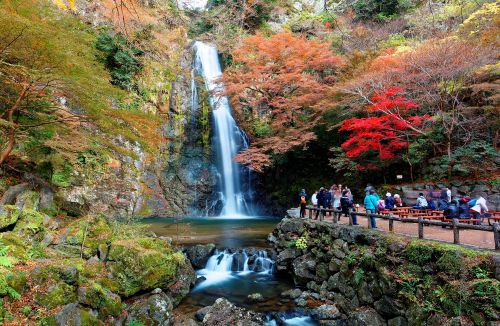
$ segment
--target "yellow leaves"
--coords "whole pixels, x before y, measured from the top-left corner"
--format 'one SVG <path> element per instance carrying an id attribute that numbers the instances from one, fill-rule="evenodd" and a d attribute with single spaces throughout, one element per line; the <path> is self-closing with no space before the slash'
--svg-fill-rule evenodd
<path id="1" fill-rule="evenodd" d="M 483 4 L 483 6 L 472 14 L 460 25 L 460 29 L 470 32 L 471 35 L 482 32 L 491 27 L 493 19 L 498 17 L 500 14 L 500 1 L 495 2 Z"/>
<path id="2" fill-rule="evenodd" d="M 76 11 L 75 2 L 74 0 L 64 0 L 64 3 L 63 0 L 54 0 L 54 3 L 59 7 L 63 9 L 68 10 Z"/>

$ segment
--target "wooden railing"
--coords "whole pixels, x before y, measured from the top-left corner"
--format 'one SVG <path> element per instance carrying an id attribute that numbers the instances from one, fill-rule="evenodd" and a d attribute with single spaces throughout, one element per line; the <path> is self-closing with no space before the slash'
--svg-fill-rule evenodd
<path id="1" fill-rule="evenodd" d="M 491 226 L 481 225 L 473 225 L 461 223 L 456 219 L 451 222 L 426 221 L 422 216 L 418 216 L 418 219 L 397 217 L 390 213 L 386 215 L 367 213 L 361 213 L 353 211 L 349 211 L 349 225 L 353 225 L 352 215 L 369 217 L 367 219 L 368 228 L 372 228 L 372 225 L 370 217 L 373 217 L 389 221 L 389 232 L 394 232 L 394 221 L 399 221 L 405 223 L 418 223 L 418 237 L 423 240 L 424 236 L 424 225 L 447 226 L 451 227 L 453 230 L 454 240 L 454 244 L 460 244 L 459 233 L 459 229 L 485 231 L 494 233 L 494 238 L 495 250 L 500 250 L 500 223 L 495 223 Z M 305 208 L 309 210 L 309 217 L 311 220 L 314 211 L 318 212 L 320 221 L 323 221 L 323 212 L 330 212 L 334 213 L 333 223 L 337 223 L 336 214 L 343 214 L 343 210 L 333 209 L 326 209 L 320 206 L 320 207 L 308 206 Z"/>

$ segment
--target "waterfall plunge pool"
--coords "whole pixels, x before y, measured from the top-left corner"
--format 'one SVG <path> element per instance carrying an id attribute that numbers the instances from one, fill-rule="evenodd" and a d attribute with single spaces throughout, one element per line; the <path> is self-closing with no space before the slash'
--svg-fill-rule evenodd
<path id="1" fill-rule="evenodd" d="M 192 245 L 214 243 L 218 248 L 247 247 L 267 248 L 270 246 L 265 242 L 269 234 L 280 221 L 280 218 L 270 217 L 232 218 L 202 217 L 194 217 L 192 218 L 181 218 L 143 219 L 142 222 L 150 225 L 149 229 L 159 236 L 172 237 L 172 245 L 190 246 Z"/>

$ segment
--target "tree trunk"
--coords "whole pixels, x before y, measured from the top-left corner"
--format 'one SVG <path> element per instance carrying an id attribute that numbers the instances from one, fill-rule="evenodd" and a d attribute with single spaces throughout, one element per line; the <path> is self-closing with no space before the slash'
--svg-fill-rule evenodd
<path id="1" fill-rule="evenodd" d="M 497 130 L 493 139 L 493 146 L 495 150 L 499 150 L 498 143 L 498 141 L 500 133 L 500 128 L 498 129 Z"/>
<path id="2" fill-rule="evenodd" d="M 448 181 L 451 181 L 452 170 L 451 157 L 451 133 L 448 133 L 447 136 L 447 147 L 448 165 Z"/>

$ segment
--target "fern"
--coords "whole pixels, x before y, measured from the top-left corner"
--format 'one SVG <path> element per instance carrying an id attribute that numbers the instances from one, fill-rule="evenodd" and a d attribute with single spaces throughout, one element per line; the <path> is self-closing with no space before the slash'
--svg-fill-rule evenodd
<path id="1" fill-rule="evenodd" d="M 13 298 L 16 299 L 20 299 L 21 297 L 21 295 L 11 287 L 8 286 L 7 289 L 8 294 Z"/>
<path id="2" fill-rule="evenodd" d="M 9 268 L 13 267 L 13 258 L 7 256 L 9 246 L 5 246 L 3 245 L 1 239 L 0 242 L 0 267 L 4 267 Z"/>

